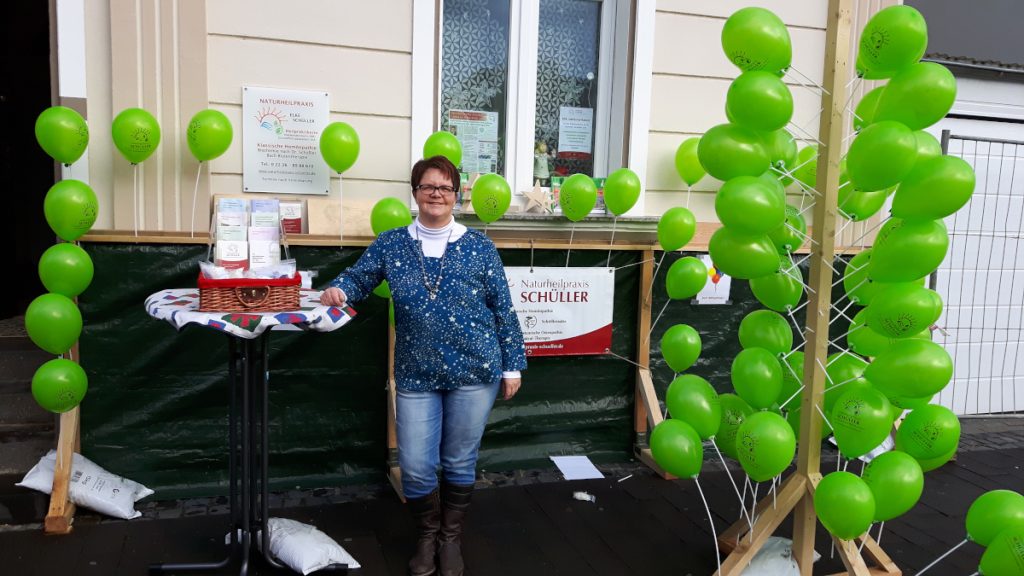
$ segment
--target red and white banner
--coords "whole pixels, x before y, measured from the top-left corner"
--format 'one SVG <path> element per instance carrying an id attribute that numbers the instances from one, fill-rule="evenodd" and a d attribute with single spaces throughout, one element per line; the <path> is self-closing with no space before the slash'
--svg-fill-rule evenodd
<path id="1" fill-rule="evenodd" d="M 524 337 L 527 356 L 593 355 L 606 353 L 611 348 L 615 268 L 597 267 L 593 268 L 545 267 L 505 267 L 509 288 Z"/>

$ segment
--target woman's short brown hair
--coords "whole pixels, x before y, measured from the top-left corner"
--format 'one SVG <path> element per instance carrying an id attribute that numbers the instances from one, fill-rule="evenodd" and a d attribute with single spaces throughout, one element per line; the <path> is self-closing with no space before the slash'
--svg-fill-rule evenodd
<path id="1" fill-rule="evenodd" d="M 412 188 L 414 192 L 421 181 L 425 173 L 431 169 L 435 169 L 441 172 L 449 178 L 454 188 L 459 189 L 460 185 L 460 173 L 454 164 L 444 156 L 439 155 L 428 158 L 422 159 L 413 166 L 410 179 Z"/>

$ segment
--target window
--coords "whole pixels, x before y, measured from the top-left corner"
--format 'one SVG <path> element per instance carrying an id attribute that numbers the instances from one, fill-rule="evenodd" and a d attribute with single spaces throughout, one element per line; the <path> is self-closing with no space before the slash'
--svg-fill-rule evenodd
<path id="1" fill-rule="evenodd" d="M 453 131 L 463 144 L 463 172 L 498 172 L 507 178 L 516 194 L 548 176 L 582 173 L 599 178 L 627 164 L 642 175 L 646 158 L 646 114 L 642 114 L 642 139 L 628 133 L 626 125 L 627 105 L 649 108 L 649 96 L 637 98 L 637 83 L 627 76 L 629 58 L 637 58 L 629 43 L 631 14 L 635 8 L 651 14 L 636 21 L 652 29 L 643 38 L 653 36 L 654 0 L 441 0 L 417 0 L 414 9 L 412 153 L 418 159 L 426 135 L 437 129 Z M 649 91 L 650 75 L 638 79 Z M 634 145 L 626 140 L 643 140 Z"/>

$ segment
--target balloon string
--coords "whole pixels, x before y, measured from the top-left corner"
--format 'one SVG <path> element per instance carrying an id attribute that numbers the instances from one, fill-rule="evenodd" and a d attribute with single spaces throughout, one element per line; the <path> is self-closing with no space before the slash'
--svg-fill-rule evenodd
<path id="1" fill-rule="evenodd" d="M 343 197 L 343 183 L 341 174 L 339 172 L 338 197 L 339 219 L 339 246 L 343 249 L 344 227 Z"/>
<path id="2" fill-rule="evenodd" d="M 655 322 L 652 325 L 644 341 L 645 345 L 649 341 L 654 329 L 659 321 L 668 305 L 671 301 L 671 299 L 667 299 L 661 310 L 656 318 Z"/>
<path id="3" fill-rule="evenodd" d="M 745 490 L 746 486 L 744 486 L 744 494 L 742 497 L 737 485 L 717 444 L 714 437 L 710 437 L 710 441 L 723 465 L 723 469 L 726 473 L 735 492 L 739 500 L 742 517 L 746 517 L 750 529 L 753 530 L 752 522 L 749 516 L 746 512 L 745 505 Z"/>
<path id="4" fill-rule="evenodd" d="M 861 540 L 860 546 L 858 548 L 858 554 L 863 554 L 863 550 L 870 535 L 870 531 L 874 524 L 870 524 L 868 529 L 866 533 Z"/>
<path id="5" fill-rule="evenodd" d="M 753 488 L 752 501 L 751 507 L 749 515 L 752 523 L 756 523 L 759 517 L 755 516 L 757 501 L 757 495 L 759 487 L 760 482 L 758 482 L 753 484 Z M 749 535 L 750 537 L 749 539 L 751 543 L 753 542 L 754 530 L 752 525 Z"/>
<path id="6" fill-rule="evenodd" d="M 712 532 L 715 549 L 715 556 L 718 569 L 716 574 L 721 574 L 721 560 L 719 546 L 717 539 L 717 532 L 715 528 L 713 519 L 706 499 L 700 484 L 699 480 L 695 475 L 694 480 L 708 516 L 709 523 Z"/>
<path id="7" fill-rule="evenodd" d="M 652 275 L 651 284 L 649 288 L 648 294 L 645 300 L 645 304 L 649 302 L 651 298 L 653 291 L 654 281 L 659 271 L 667 252 L 663 252 L 655 267 L 654 271 Z"/>
<path id="8" fill-rule="evenodd" d="M 139 188 L 138 179 L 138 172 L 139 164 L 132 164 L 133 174 L 133 216 L 134 236 L 138 237 L 138 186 Z"/>
<path id="9" fill-rule="evenodd" d="M 884 528 L 885 521 L 882 521 L 880 524 L 878 536 L 876 540 L 876 545 L 877 543 L 880 547 Z"/>
<path id="10" fill-rule="evenodd" d="M 567 250 L 566 262 L 565 267 L 569 267 L 569 260 L 571 252 L 571 245 L 572 245 L 575 226 L 575 222 L 573 222 L 571 229 L 569 243 Z"/>
<path id="11" fill-rule="evenodd" d="M 818 88 L 827 95 L 831 95 L 829 91 L 802 72 L 791 64 L 788 70 L 794 72 L 809 82 L 811 86 L 814 86 Z M 797 84 L 798 83 L 806 87 L 807 85 L 797 80 Z"/>
<path id="12" fill-rule="evenodd" d="M 197 174 L 193 195 L 190 237 L 194 237 L 196 205 L 197 198 L 200 179 L 203 163 L 200 161 L 198 165 Z"/>
<path id="13" fill-rule="evenodd" d="M 686 202 L 685 206 L 688 210 L 689 209 L 692 187 L 688 183 L 687 188 Z"/>
<path id="14" fill-rule="evenodd" d="M 928 570 L 950 555 L 969 541 L 966 537 L 965 539 L 932 562 L 919 571 L 915 576 L 920 576 Z"/>
<path id="15" fill-rule="evenodd" d="M 612 252 L 612 247 L 614 244 L 614 240 L 617 222 L 617 215 L 613 217 L 613 224 L 609 246 L 608 256 L 606 264 L 606 268 L 610 266 L 610 260 Z"/>

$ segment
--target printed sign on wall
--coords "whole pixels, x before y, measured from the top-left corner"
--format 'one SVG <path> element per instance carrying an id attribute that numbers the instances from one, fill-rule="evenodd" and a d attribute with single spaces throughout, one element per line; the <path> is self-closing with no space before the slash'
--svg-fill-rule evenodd
<path id="1" fill-rule="evenodd" d="M 524 337 L 528 356 L 592 355 L 605 353 L 611 348 L 615 268 L 596 267 L 592 268 L 548 267 L 505 267 L 509 288 Z"/>
<path id="2" fill-rule="evenodd" d="M 263 192 L 325 195 L 329 192 L 329 170 L 319 151 L 319 135 L 329 123 L 329 98 L 326 92 L 301 91 L 254 87 L 245 87 L 243 91 L 243 187 L 245 192 Z"/>

